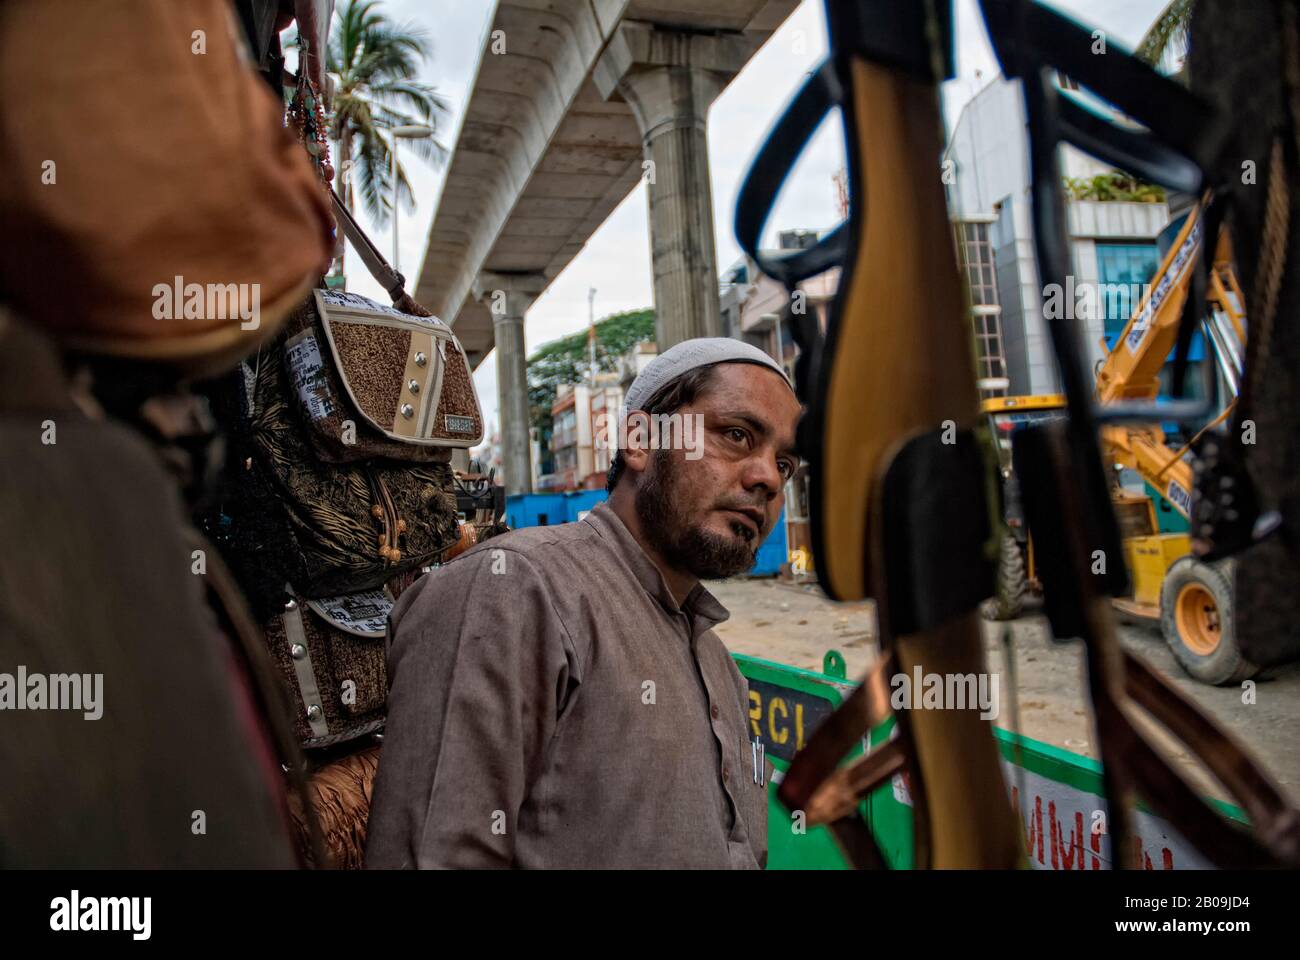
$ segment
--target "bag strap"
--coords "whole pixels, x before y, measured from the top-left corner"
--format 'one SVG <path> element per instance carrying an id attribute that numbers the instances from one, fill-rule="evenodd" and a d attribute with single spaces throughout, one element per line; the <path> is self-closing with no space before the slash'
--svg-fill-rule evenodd
<path id="1" fill-rule="evenodd" d="M 388 263 L 338 196 L 331 185 L 328 187 L 330 200 L 335 218 L 344 234 L 356 249 L 361 259 L 371 274 L 389 294 L 395 305 L 406 296 L 404 289 L 406 279 Z"/>
<path id="2" fill-rule="evenodd" d="M 334 215 L 344 234 L 352 243 L 371 274 L 389 294 L 396 309 L 414 316 L 429 317 L 433 314 L 404 290 L 405 277 L 391 267 L 352 215 L 343 204 L 331 186 L 328 190 Z"/>

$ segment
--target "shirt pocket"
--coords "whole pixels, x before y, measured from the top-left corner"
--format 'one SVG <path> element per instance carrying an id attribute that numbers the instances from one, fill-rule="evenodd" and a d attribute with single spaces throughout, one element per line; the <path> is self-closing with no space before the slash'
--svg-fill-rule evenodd
<path id="1" fill-rule="evenodd" d="M 758 859 L 762 864 L 767 847 L 768 811 L 768 792 L 771 785 L 772 766 L 763 753 L 756 754 L 754 740 L 742 734 L 738 739 L 740 755 L 737 766 L 736 788 L 738 811 L 744 823 L 749 841 Z"/>

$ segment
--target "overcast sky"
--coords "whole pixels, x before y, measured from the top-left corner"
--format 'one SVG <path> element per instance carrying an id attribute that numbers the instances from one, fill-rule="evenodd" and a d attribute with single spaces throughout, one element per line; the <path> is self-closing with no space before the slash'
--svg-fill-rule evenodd
<path id="1" fill-rule="evenodd" d="M 752 157 L 777 113 L 827 51 L 823 0 L 805 0 L 719 97 L 709 114 L 709 143 L 717 254 L 721 272 L 741 254 L 731 228 L 736 192 Z M 595 316 L 653 305 L 645 185 L 635 188 L 530 310 L 524 327 L 528 350 L 586 326 L 588 288 L 596 287 Z M 450 148 L 454 144 L 495 2 L 491 0 L 383 0 L 381 8 L 390 18 L 422 27 L 431 39 L 432 53 L 420 76 L 451 102 L 453 117 L 440 139 Z M 791 228 L 825 229 L 837 221 L 833 175 L 844 164 L 842 138 L 833 113 L 802 156 L 769 221 L 769 233 Z M 974 0 L 958 0 L 958 76 L 943 87 L 944 109 L 949 130 L 971 95 L 999 74 Z M 1135 45 L 1167 0 L 1047 0 L 1051 4 L 1130 49 Z M 408 154 L 403 163 L 417 194 L 417 209 L 400 211 L 401 269 L 411 279 L 417 274 L 444 176 Z M 475 379 L 491 436 L 497 412 L 495 354 L 479 366 Z M 354 258 L 349 256 L 349 288 L 386 303 L 384 293 Z M 392 249 L 391 228 L 381 231 L 369 229 L 380 250 Z"/>

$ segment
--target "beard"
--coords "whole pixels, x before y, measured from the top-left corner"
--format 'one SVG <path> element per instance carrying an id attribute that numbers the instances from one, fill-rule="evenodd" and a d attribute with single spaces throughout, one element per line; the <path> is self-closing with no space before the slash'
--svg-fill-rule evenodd
<path id="1" fill-rule="evenodd" d="M 676 495 L 681 482 L 676 463 L 669 450 L 658 450 L 653 453 L 652 467 L 644 476 L 635 494 L 634 505 L 644 535 L 664 560 L 673 568 L 685 571 L 700 579 L 719 579 L 745 572 L 754 566 L 761 539 L 741 524 L 735 526 L 740 538 L 721 536 L 693 523 L 682 507 L 682 500 Z"/>

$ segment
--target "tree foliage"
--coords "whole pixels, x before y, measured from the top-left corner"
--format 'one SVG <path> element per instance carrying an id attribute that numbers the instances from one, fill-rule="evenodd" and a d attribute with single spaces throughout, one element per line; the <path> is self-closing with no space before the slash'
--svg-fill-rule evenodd
<path id="1" fill-rule="evenodd" d="M 1072 200 L 1121 201 L 1149 203 L 1158 203 L 1166 201 L 1166 194 L 1163 188 L 1146 182 L 1116 169 L 1090 178 L 1063 178 L 1067 194 Z"/>
<path id="2" fill-rule="evenodd" d="M 1157 68 L 1167 56 L 1171 57 L 1187 49 L 1194 0 L 1170 0 L 1143 37 L 1135 52 L 1136 57 Z"/>
<path id="3" fill-rule="evenodd" d="M 587 330 L 584 330 L 540 346 L 528 360 L 528 374 L 530 422 L 544 434 L 551 430 L 551 411 L 560 385 L 581 383 L 588 378 L 590 365 Z M 638 342 L 655 339 L 655 315 L 653 309 L 646 308 L 611 315 L 596 322 L 596 369 L 601 372 L 615 370 L 619 359 Z"/>
<path id="4" fill-rule="evenodd" d="M 414 203 L 414 195 L 402 164 L 398 164 L 396 189 L 392 181 L 391 128 L 424 124 L 439 132 L 449 122 L 450 106 L 431 86 L 415 80 L 421 62 L 431 54 L 428 34 L 416 26 L 392 23 L 378 8 L 377 0 L 351 0 L 339 10 L 326 54 L 326 68 L 335 83 L 333 138 L 339 143 L 338 174 L 340 196 L 349 209 L 354 209 L 354 182 L 371 219 L 380 227 L 385 226 L 397 196 L 410 208 Z M 409 140 L 404 149 L 437 167 L 445 163 L 450 151 L 435 137 Z M 351 175 L 344 167 L 351 160 Z"/>

